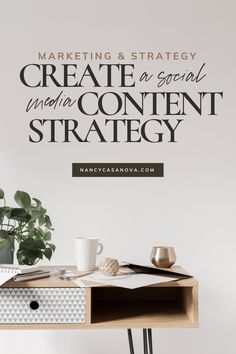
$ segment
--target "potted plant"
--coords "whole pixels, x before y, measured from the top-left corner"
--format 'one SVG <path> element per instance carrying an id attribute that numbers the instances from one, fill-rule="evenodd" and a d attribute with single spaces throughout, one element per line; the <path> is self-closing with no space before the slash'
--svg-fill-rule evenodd
<path id="1" fill-rule="evenodd" d="M 21 191 L 17 191 L 14 196 L 14 199 L 18 206 L 13 208 L 6 205 L 5 195 L 4 191 L 0 188 L 0 263 L 13 263 L 13 255 L 16 241 L 19 245 L 16 255 L 19 264 L 33 265 L 45 257 L 50 260 L 55 249 L 55 245 L 50 242 L 51 238 L 52 224 L 46 210 L 39 199 L 30 197 L 28 193 Z"/>

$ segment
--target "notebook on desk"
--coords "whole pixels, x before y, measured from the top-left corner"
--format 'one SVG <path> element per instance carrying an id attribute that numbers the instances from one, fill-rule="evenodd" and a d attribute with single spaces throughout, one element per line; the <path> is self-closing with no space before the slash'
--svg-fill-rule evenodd
<path id="1" fill-rule="evenodd" d="M 157 267 L 150 265 L 143 265 L 127 262 L 127 267 L 136 273 L 149 274 L 157 275 L 166 276 L 170 278 L 174 278 L 183 279 L 192 277 L 192 275 L 191 275 L 180 267 L 176 266 L 174 266 L 170 268 L 163 268 Z"/>
<path id="2" fill-rule="evenodd" d="M 16 281 L 24 281 L 36 279 L 45 277 L 50 275 L 50 271 L 46 271 L 41 269 L 38 267 L 28 268 L 24 267 L 5 264 L 4 265 L 0 265 L 0 286 L 1 286 L 11 279 L 13 279 Z"/>
<path id="3" fill-rule="evenodd" d="M 46 270 L 39 269 L 37 270 L 33 270 L 30 272 L 29 272 L 18 274 L 13 277 L 14 281 L 19 282 L 23 281 L 27 281 L 39 279 L 47 277 L 51 276 L 50 275 L 50 271 Z"/>
<path id="4" fill-rule="evenodd" d="M 13 266 L 14 265 L 2 264 L 4 265 L 0 265 L 0 286 L 1 286 L 8 281 L 21 272 L 20 268 Z"/>

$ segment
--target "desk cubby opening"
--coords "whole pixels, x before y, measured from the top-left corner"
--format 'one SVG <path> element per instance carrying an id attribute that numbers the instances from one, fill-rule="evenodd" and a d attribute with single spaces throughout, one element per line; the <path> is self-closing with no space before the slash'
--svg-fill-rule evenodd
<path id="1" fill-rule="evenodd" d="M 193 302 L 194 292 L 194 287 L 149 287 L 134 289 L 133 290 L 115 287 L 95 287 L 91 289 L 91 325 L 98 325 L 102 323 L 108 326 L 125 326 L 130 324 L 134 328 L 136 323 L 143 323 L 144 327 L 163 327 L 171 325 L 175 325 L 186 327 L 194 327 L 195 323 Z"/>

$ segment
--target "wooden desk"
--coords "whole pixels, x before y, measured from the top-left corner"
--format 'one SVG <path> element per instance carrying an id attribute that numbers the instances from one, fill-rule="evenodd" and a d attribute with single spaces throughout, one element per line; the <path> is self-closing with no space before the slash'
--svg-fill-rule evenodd
<path id="1" fill-rule="evenodd" d="M 173 281 L 131 290 L 117 287 L 107 286 L 80 288 L 72 281 L 57 279 L 56 275 L 51 277 L 27 282 L 18 282 L 10 281 L 0 288 L 0 329 L 86 329 L 101 328 L 105 329 L 112 328 L 136 328 L 148 329 L 155 328 L 175 328 L 198 327 L 198 283 L 194 278 L 190 278 L 177 281 Z M 130 349 L 132 354 L 132 335 L 129 331 Z"/>

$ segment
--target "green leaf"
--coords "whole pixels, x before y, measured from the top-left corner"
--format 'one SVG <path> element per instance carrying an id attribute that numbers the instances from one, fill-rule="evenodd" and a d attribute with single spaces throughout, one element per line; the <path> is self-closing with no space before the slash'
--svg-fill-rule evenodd
<path id="1" fill-rule="evenodd" d="M 25 250 L 30 249 L 31 243 L 30 239 L 29 238 L 25 238 L 27 239 L 22 240 L 19 245 L 19 250 L 23 250 L 21 251 Z"/>
<path id="2" fill-rule="evenodd" d="M 1 207 L 0 210 L 0 215 L 3 215 L 7 217 L 8 218 L 10 218 L 12 208 L 5 206 L 6 207 Z"/>
<path id="3" fill-rule="evenodd" d="M 45 232 L 44 229 L 40 228 L 39 229 L 35 229 L 35 234 L 37 237 L 37 239 L 44 240 L 45 236 Z"/>
<path id="4" fill-rule="evenodd" d="M 47 247 L 44 251 L 44 255 L 49 261 L 51 259 L 52 255 L 52 249 L 48 247 L 48 249 Z"/>
<path id="5" fill-rule="evenodd" d="M 29 222 L 27 221 L 31 220 L 31 217 L 29 213 L 27 213 L 27 211 L 25 209 L 21 208 L 13 208 L 11 211 L 11 213 L 9 218 L 17 221 L 24 222 Z"/>
<path id="6" fill-rule="evenodd" d="M 42 212 L 39 210 L 35 209 L 30 212 L 32 217 L 32 219 L 36 220 L 40 220 L 42 216 Z"/>
<path id="7" fill-rule="evenodd" d="M 47 215 L 45 215 L 45 219 L 46 227 L 49 228 L 53 225 L 52 224 L 49 216 Z"/>
<path id="8" fill-rule="evenodd" d="M 27 224 L 27 228 L 32 230 L 33 229 L 35 224 L 35 220 L 31 219 Z"/>
<path id="9" fill-rule="evenodd" d="M 43 240 L 39 239 L 35 241 L 33 245 L 32 245 L 34 249 L 45 249 L 46 247 L 46 246 Z"/>
<path id="10" fill-rule="evenodd" d="M 40 215 L 42 216 L 38 219 L 39 225 L 39 226 L 43 226 L 45 223 L 45 219 L 44 215 Z"/>
<path id="11" fill-rule="evenodd" d="M 56 246 L 54 244 L 48 243 L 46 244 L 51 248 L 53 252 L 55 252 Z"/>
<path id="12" fill-rule="evenodd" d="M 28 251 L 29 253 L 36 250 L 40 250 L 43 249 L 43 251 L 46 247 L 46 246 L 45 242 L 41 239 L 35 239 L 35 238 L 31 236 L 27 236 L 24 240 L 20 242 L 19 249 L 21 250 Z"/>
<path id="13" fill-rule="evenodd" d="M 31 199 L 28 193 L 21 191 L 17 191 L 15 194 L 14 198 L 17 204 L 22 207 L 29 207 L 31 204 Z"/>
<path id="14" fill-rule="evenodd" d="M 43 254 L 41 250 L 28 250 L 26 251 L 22 250 L 18 250 L 17 253 L 17 257 L 19 264 L 34 265 L 38 260 L 43 258 Z"/>
<path id="15" fill-rule="evenodd" d="M 4 199 L 5 195 L 4 191 L 0 188 L 0 199 Z"/>
<path id="16" fill-rule="evenodd" d="M 46 232 L 45 236 L 44 237 L 44 238 L 46 241 L 50 241 L 51 239 L 51 233 L 50 231 Z"/>
<path id="17" fill-rule="evenodd" d="M 33 199 L 36 203 L 36 205 L 38 208 L 41 207 L 42 204 L 40 200 L 36 198 L 32 198 L 32 201 Z"/>

